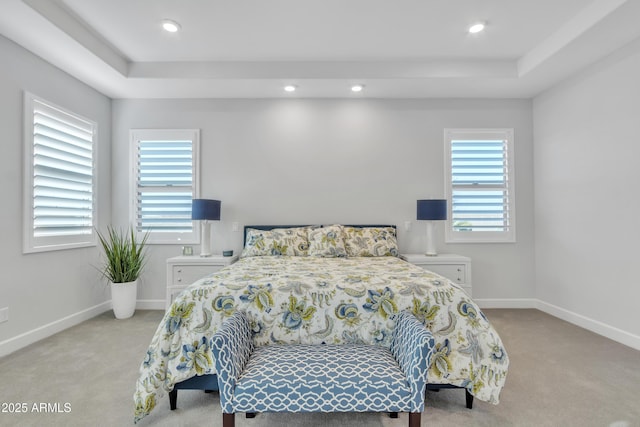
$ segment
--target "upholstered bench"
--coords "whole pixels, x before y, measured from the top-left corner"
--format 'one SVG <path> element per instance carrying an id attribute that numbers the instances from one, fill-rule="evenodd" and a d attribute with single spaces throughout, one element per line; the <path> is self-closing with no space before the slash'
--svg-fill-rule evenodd
<path id="1" fill-rule="evenodd" d="M 434 346 L 433 336 L 411 313 L 403 312 L 397 314 L 390 347 L 351 344 L 335 345 L 275 345 L 254 347 L 249 322 L 245 313 L 236 311 L 212 338 L 212 350 L 215 357 L 224 427 L 234 427 L 236 411 L 251 414 L 263 412 L 409 412 L 409 427 L 418 427 L 424 406 L 426 376 Z"/>

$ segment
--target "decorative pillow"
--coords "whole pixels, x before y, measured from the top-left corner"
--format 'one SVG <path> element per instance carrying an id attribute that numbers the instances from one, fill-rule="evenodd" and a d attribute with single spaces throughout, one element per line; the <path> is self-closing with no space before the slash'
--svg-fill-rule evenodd
<path id="1" fill-rule="evenodd" d="M 240 257 L 289 255 L 290 256 L 308 256 L 309 244 L 306 227 L 296 227 L 294 228 L 284 228 L 268 230 L 249 229 L 247 230 L 245 246 Z"/>
<path id="2" fill-rule="evenodd" d="M 367 257 L 390 256 L 399 256 L 395 227 L 351 227 L 343 226 L 346 252 L 349 257 Z"/>
<path id="3" fill-rule="evenodd" d="M 309 256 L 326 257 L 347 257 L 346 249 L 344 245 L 343 230 L 341 225 L 334 225 L 330 226 L 309 230 L 308 234 L 309 242 Z"/>

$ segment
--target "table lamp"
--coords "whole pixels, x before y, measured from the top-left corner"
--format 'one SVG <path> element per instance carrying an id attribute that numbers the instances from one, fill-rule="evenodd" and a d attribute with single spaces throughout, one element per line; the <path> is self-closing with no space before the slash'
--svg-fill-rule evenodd
<path id="1" fill-rule="evenodd" d="M 434 241 L 434 221 L 439 220 L 447 220 L 447 201 L 444 199 L 429 199 L 425 200 L 417 200 L 417 220 L 427 220 L 427 247 L 426 256 L 436 256 L 437 254 Z"/>
<path id="2" fill-rule="evenodd" d="M 210 225 L 209 221 L 214 220 L 220 220 L 221 201 L 217 200 L 203 199 L 192 199 L 192 220 L 199 220 L 203 221 L 201 225 L 201 257 L 207 257 L 211 256 L 210 241 Z"/>

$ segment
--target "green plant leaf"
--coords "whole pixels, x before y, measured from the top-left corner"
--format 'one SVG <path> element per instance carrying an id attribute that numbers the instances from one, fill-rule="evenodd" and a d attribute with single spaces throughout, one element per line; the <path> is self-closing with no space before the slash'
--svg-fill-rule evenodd
<path id="1" fill-rule="evenodd" d="M 114 283 L 124 283 L 134 281 L 138 279 L 146 262 L 146 253 L 145 248 L 149 233 L 146 233 L 140 241 L 137 237 L 135 231 L 132 226 L 128 231 L 118 230 L 109 226 L 105 235 L 96 230 L 97 235 L 103 250 L 105 259 L 100 271 L 105 278 Z"/>

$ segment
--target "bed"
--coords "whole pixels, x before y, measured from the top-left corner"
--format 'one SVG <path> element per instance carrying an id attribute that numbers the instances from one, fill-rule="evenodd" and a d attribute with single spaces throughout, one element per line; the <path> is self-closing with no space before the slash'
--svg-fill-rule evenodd
<path id="1" fill-rule="evenodd" d="M 324 226 L 245 226 L 245 246 L 238 262 L 193 283 L 176 298 L 159 325 L 142 363 L 134 397 L 136 422 L 151 412 L 161 396 L 183 381 L 211 378 L 216 372 L 209 342 L 224 320 L 237 310 L 245 310 L 251 320 L 256 346 L 275 343 L 359 343 L 388 345 L 396 313 L 407 308 L 432 331 L 436 340 L 436 350 L 428 376 L 428 383 L 461 387 L 480 400 L 496 404 L 506 379 L 509 359 L 500 337 L 479 308 L 462 288 L 447 279 L 398 258 L 395 227 L 382 225 L 365 226 L 332 225 Z"/>

